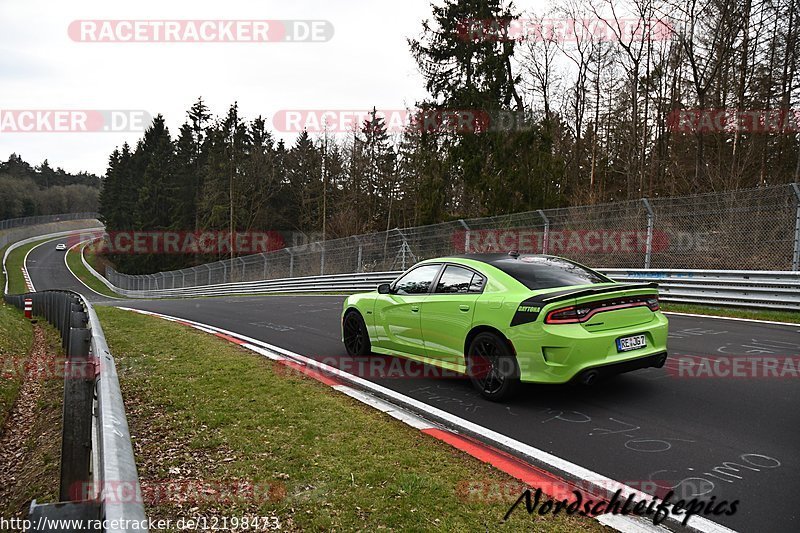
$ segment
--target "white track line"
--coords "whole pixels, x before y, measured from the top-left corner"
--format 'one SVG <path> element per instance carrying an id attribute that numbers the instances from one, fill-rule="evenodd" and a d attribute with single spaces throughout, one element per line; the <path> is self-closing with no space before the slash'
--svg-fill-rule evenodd
<path id="1" fill-rule="evenodd" d="M 164 314 L 123 307 L 121 309 L 183 323 L 210 333 L 219 333 L 245 342 L 242 346 L 253 345 L 273 353 L 272 359 L 281 357 L 340 378 L 378 395 L 379 399 L 388 398 L 397 402 L 399 406 L 391 404 L 396 411 L 404 408 L 408 415 L 419 418 L 416 413 L 424 413 L 443 423 L 451 430 L 477 436 L 483 441 L 501 449 L 511 450 L 532 463 L 542 466 L 551 473 L 568 479 L 580 481 L 594 487 L 600 493 L 621 491 L 625 494 L 632 494 L 635 498 L 651 500 L 655 497 L 544 451 L 412 398 L 395 391 L 289 350 L 234 332 L 206 324 Z M 626 533 L 663 531 L 647 520 L 625 516 L 617 515 L 612 519 L 607 519 L 604 523 Z M 730 533 L 736 531 L 696 514 L 682 530 L 701 533 Z M 680 521 L 670 515 L 667 521 L 679 527 Z"/>
<path id="2" fill-rule="evenodd" d="M 689 313 L 671 312 L 664 311 L 664 314 L 671 315 L 692 317 L 701 318 L 706 318 L 726 320 L 731 320 L 757 323 L 775 325 L 796 327 L 800 328 L 800 323 L 784 322 L 742 318 L 713 315 L 693 314 Z"/>
<path id="3" fill-rule="evenodd" d="M 89 239 L 84 241 L 81 241 L 71 247 L 65 252 L 64 257 L 64 263 L 67 269 L 74 278 L 88 289 L 94 293 L 104 298 L 114 299 L 119 300 L 123 300 L 124 298 L 117 297 L 115 296 L 111 296 L 100 293 L 89 286 L 79 278 L 71 268 L 68 263 L 67 259 L 69 252 L 79 246 L 84 245 L 94 240 L 95 239 Z M 78 252 L 83 262 L 83 247 Z"/>
<path id="4" fill-rule="evenodd" d="M 39 247 L 54 241 L 54 240 L 58 240 L 63 237 L 55 237 L 55 238 L 47 240 L 34 246 L 28 250 L 23 259 L 22 268 L 23 276 L 25 279 L 29 289 L 29 292 L 36 292 L 36 290 L 27 269 L 27 265 L 28 257 L 33 250 Z"/>

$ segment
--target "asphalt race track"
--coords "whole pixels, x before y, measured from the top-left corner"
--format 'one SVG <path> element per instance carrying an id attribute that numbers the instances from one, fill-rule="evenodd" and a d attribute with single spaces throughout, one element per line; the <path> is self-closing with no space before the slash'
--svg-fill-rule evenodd
<path id="1" fill-rule="evenodd" d="M 63 243 L 69 247 L 77 243 L 74 238 L 64 237 L 41 244 L 32 249 L 28 255 L 26 263 L 30 275 L 36 277 L 31 279 L 37 291 L 52 289 L 72 290 L 85 295 L 90 302 L 110 301 L 111 299 L 90 290 L 72 275 L 65 265 L 65 259 L 66 251 L 56 251 L 56 244 Z"/>
<path id="2" fill-rule="evenodd" d="M 800 513 L 796 498 L 800 493 L 800 389 L 797 378 L 717 378 L 680 376 L 674 363 L 663 369 L 648 369 L 620 376 L 591 387 L 525 385 L 517 399 L 507 404 L 495 404 L 482 400 L 465 379 L 370 377 L 375 382 L 636 488 L 647 487 L 650 480 L 665 488 L 676 486 L 688 499 L 696 495 L 705 500 L 740 500 L 737 515 L 707 518 L 739 531 L 796 531 Z M 64 239 L 35 248 L 28 258 L 28 270 L 36 289 L 66 288 L 89 294 L 90 300 L 163 313 L 228 329 L 315 358 L 348 360 L 338 334 L 342 296 L 275 296 L 148 301 L 112 301 L 91 292 L 70 275 L 54 245 Z M 670 315 L 669 354 L 725 357 L 753 355 L 800 355 L 800 327 L 717 319 Z"/>

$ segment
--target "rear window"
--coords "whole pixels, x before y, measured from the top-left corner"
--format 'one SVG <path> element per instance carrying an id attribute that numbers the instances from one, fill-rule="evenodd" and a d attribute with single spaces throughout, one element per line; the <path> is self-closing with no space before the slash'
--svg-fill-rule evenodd
<path id="1" fill-rule="evenodd" d="M 494 261 L 490 263 L 497 268 L 515 278 L 529 289 L 534 290 L 581 285 L 607 283 L 612 281 L 604 276 L 587 268 L 563 259 L 552 257 L 528 257 L 524 256 L 517 259 L 511 258 Z"/>

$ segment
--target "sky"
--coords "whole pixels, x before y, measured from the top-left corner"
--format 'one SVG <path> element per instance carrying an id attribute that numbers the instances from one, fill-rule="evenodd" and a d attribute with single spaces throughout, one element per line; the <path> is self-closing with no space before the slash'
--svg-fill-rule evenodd
<path id="1" fill-rule="evenodd" d="M 186 117 L 186 111 L 201 95 L 215 114 L 224 115 L 233 101 L 238 101 L 240 114 L 249 120 L 259 115 L 269 119 L 280 110 L 306 109 L 361 110 L 376 106 L 380 109 L 402 109 L 425 97 L 424 82 L 409 51 L 406 38 L 419 36 L 422 20 L 431 17 L 430 0 L 227 0 L 223 1 L 141 0 L 136 2 L 4 0 L 0 4 L 0 112 L 32 111 L 73 110 L 132 111 L 164 115 L 173 137 Z M 73 21 L 100 20 L 323 20 L 333 26 L 333 38 L 324 42 L 212 42 L 198 43 L 176 42 L 81 42 L 72 38 L 68 30 Z M 5 160 L 14 152 L 33 165 L 48 159 L 51 166 L 75 172 L 83 170 L 103 175 L 110 152 L 124 142 L 134 143 L 142 134 L 141 130 L 102 132 L 19 132 L 0 126 L 0 159 Z M 531 0 L 516 3 L 521 9 L 544 2 Z M 291 144 L 296 134 L 286 133 L 278 136 Z"/>

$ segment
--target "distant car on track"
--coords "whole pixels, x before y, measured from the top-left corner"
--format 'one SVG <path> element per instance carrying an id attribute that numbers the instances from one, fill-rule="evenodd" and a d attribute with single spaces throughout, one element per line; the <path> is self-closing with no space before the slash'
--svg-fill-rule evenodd
<path id="1" fill-rule="evenodd" d="M 592 383 L 601 377 L 649 367 L 662 367 L 666 362 L 668 320 L 659 310 L 657 285 L 618 283 L 591 269 L 566 259 L 544 255 L 511 254 L 475 254 L 426 260 L 415 265 L 390 284 L 381 284 L 376 291 L 349 296 L 345 301 L 342 318 L 342 340 L 350 356 L 365 356 L 374 353 L 401 356 L 466 374 L 485 398 L 496 401 L 509 398 L 522 382 L 559 384 L 569 382 Z"/>
<path id="2" fill-rule="evenodd" d="M 56 250 L 58 251 L 62 251 L 66 250 L 66 245 L 63 243 L 59 243 L 58 245 L 57 243 Z"/>

